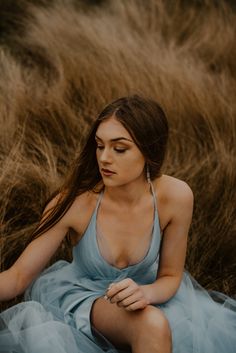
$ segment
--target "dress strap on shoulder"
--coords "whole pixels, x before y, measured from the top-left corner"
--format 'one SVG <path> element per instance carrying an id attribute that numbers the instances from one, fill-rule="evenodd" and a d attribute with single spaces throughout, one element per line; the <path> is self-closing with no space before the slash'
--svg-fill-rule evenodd
<path id="1" fill-rule="evenodd" d="M 95 210 L 97 211 L 98 208 L 102 198 L 104 191 L 104 187 L 100 192 L 98 197 Z"/>
<path id="2" fill-rule="evenodd" d="M 149 182 L 151 191 L 153 196 L 155 208 L 157 211 L 157 206 L 156 195 L 153 184 L 151 181 L 151 179 Z"/>

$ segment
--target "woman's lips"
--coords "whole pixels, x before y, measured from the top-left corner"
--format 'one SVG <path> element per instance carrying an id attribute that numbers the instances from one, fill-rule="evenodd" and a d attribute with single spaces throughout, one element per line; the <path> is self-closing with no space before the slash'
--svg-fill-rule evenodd
<path id="1" fill-rule="evenodd" d="M 107 176 L 115 174 L 115 172 L 113 172 L 107 169 L 103 169 L 101 170 L 104 175 Z"/>

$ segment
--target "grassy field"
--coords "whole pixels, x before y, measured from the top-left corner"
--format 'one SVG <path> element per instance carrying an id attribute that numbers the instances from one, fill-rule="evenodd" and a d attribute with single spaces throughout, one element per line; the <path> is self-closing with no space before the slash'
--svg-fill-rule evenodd
<path id="1" fill-rule="evenodd" d="M 158 100 L 164 108 L 170 122 L 170 138 L 164 172 L 186 181 L 191 187 L 195 196 L 195 203 L 193 220 L 189 235 L 186 269 L 206 288 L 222 291 L 232 296 L 236 294 L 236 142 L 236 48 L 235 43 L 236 15 L 229 3 L 209 1 L 120 0 L 78 1 L 40 1 L 0 1 L 0 192 L 1 270 L 8 268 L 22 251 L 27 243 L 29 236 L 39 219 L 45 200 L 60 184 L 79 148 L 90 124 L 104 105 L 120 96 L 135 93 L 142 93 Z M 68 244 L 64 243 L 51 262 L 59 258 L 70 259 L 71 253 Z"/>

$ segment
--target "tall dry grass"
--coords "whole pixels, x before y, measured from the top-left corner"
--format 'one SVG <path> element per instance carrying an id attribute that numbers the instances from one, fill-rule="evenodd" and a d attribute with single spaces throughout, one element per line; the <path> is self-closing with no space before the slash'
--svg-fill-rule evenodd
<path id="1" fill-rule="evenodd" d="M 91 122 L 105 104 L 118 97 L 132 93 L 142 93 L 158 100 L 166 111 L 170 125 L 169 147 L 164 172 L 187 181 L 193 190 L 195 197 L 195 205 L 192 225 L 190 229 L 186 267 L 197 280 L 208 289 L 220 290 L 232 296 L 236 294 L 236 263 L 235 259 L 236 245 L 236 199 L 235 195 L 236 177 L 235 137 L 236 133 L 236 102 L 235 98 L 236 78 L 236 52 L 235 41 L 236 15 L 226 3 L 207 0 L 199 2 L 152 0 L 147 1 L 135 0 L 108 0 L 94 2 L 68 1 L 59 0 L 51 2 L 17 1 L 17 7 L 11 0 L 1 14 L 3 26 L 0 51 L 0 180 L 1 270 L 8 268 L 24 249 L 30 233 L 38 221 L 45 201 L 52 191 L 59 186 L 81 144 Z M 59 258 L 71 259 L 70 248 L 64 242 L 50 263 Z"/>

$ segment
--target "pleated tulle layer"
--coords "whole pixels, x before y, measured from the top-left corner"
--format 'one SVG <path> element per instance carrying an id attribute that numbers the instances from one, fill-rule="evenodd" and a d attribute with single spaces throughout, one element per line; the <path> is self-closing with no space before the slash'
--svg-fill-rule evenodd
<path id="1" fill-rule="evenodd" d="M 107 339 L 92 328 L 93 336 L 91 337 L 81 330 L 77 323 L 83 315 L 80 306 L 66 316 L 61 308 L 49 303 L 44 304 L 30 300 L 14 306 L 0 314 L 0 352 L 29 353 L 98 353 L 103 352 L 116 353 L 125 352 L 115 348 Z M 173 353 L 236 353 L 236 301 L 219 292 L 208 292 L 204 289 L 185 270 L 181 285 L 174 297 L 163 305 L 155 305 L 162 310 L 169 321 L 172 333 Z M 92 302 L 86 308 L 88 317 Z M 146 353 L 144 347 L 143 353 Z"/>
<path id="2" fill-rule="evenodd" d="M 78 330 L 74 326 L 63 321 L 60 312 L 56 312 L 55 308 L 44 308 L 40 303 L 32 301 L 28 301 L 16 305 L 0 314 L 0 352 L 9 353 L 77 353 L 100 353 L 104 352 L 111 353 L 118 353 L 112 344 L 105 339 L 102 335 L 96 332 L 96 342 L 92 340 Z"/>
<path id="3" fill-rule="evenodd" d="M 236 353 L 236 301 L 222 293 L 214 291 L 208 292 L 185 270 L 180 288 L 174 297 L 166 303 L 158 306 L 165 314 L 169 321 L 172 333 L 173 349 L 173 353 Z"/>

